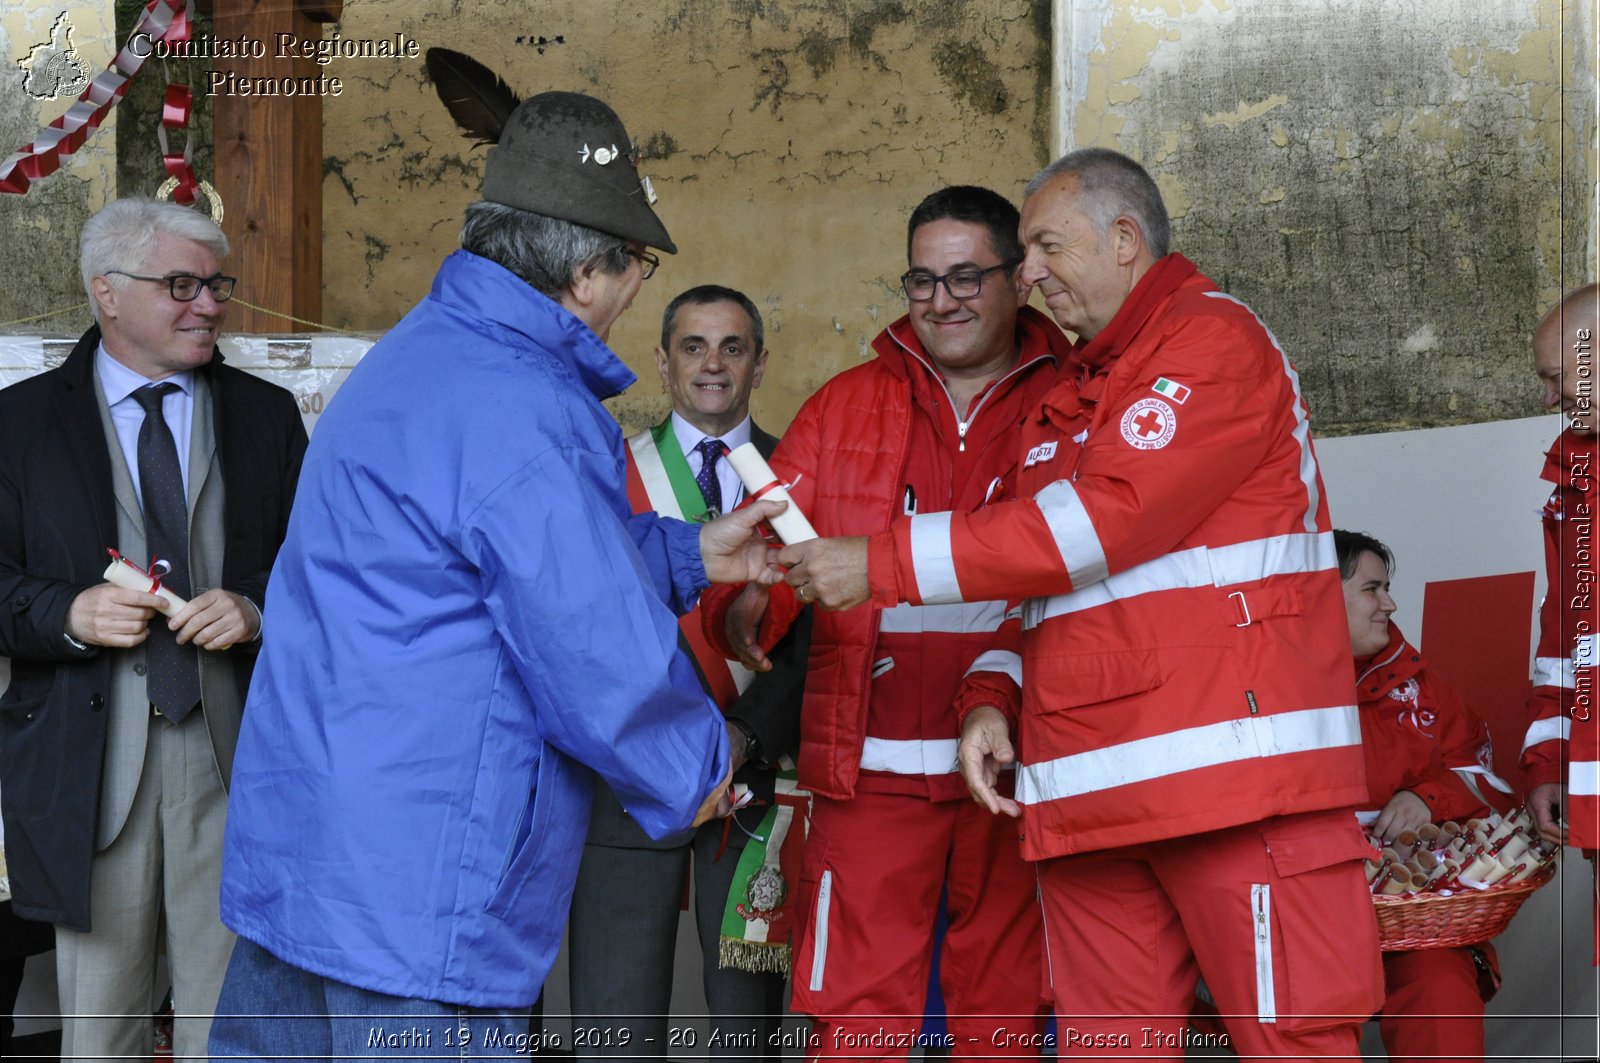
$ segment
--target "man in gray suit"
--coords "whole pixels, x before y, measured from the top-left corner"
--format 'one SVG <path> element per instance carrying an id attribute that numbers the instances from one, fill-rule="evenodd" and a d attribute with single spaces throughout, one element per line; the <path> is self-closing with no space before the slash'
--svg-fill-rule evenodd
<path id="1" fill-rule="evenodd" d="M 574 1046 L 579 1058 L 614 1055 L 665 1059 L 670 1046 L 667 1022 L 680 906 L 691 864 L 705 991 L 712 1022 L 711 1054 L 751 1057 L 766 1053 L 783 1011 L 783 975 L 721 967 L 720 926 L 741 851 L 774 797 L 776 761 L 796 746 L 809 626 L 796 629 L 779 648 L 773 671 L 757 675 L 712 651 L 701 633 L 698 608 L 681 618 L 680 646 L 693 660 L 703 685 L 725 714 L 736 784 L 745 783 L 758 800 L 729 821 L 715 819 L 693 831 L 654 842 L 627 814 L 609 788 L 597 779 L 594 805 L 568 924 L 572 1007 L 577 1023 L 600 1033 Z M 753 423 L 749 414 L 750 392 L 760 384 L 767 360 L 761 314 L 745 294 L 722 286 L 704 285 L 680 293 L 665 309 L 656 360 L 663 388 L 673 399 L 668 419 L 628 439 L 628 490 L 631 507 L 696 521 L 734 509 L 744 498 L 743 486 L 721 453 L 752 441 L 768 457 L 778 441 Z"/>
<path id="2" fill-rule="evenodd" d="M 97 320 L 60 367 L 0 391 L 0 654 L 12 658 L 13 680 L 0 702 L 0 777 L 3 781 L 6 848 L 18 916 L 55 923 L 64 1057 L 150 1058 L 157 936 L 163 928 L 177 1014 L 175 1055 L 202 1057 L 233 939 L 218 917 L 221 840 L 234 747 L 261 624 L 266 579 L 284 531 L 307 438 L 292 394 L 223 364 L 216 344 L 236 280 L 219 271 L 227 241 L 209 218 L 174 204 L 130 198 L 109 204 L 86 223 L 80 239 L 80 270 Z M 162 597 L 103 581 L 110 546 L 141 566 L 151 557 L 164 587 L 188 602 L 167 617 Z"/>

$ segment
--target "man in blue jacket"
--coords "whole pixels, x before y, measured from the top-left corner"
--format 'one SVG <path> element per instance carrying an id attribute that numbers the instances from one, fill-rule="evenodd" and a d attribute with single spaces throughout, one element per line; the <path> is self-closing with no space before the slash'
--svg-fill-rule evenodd
<path id="1" fill-rule="evenodd" d="M 585 835 L 594 770 L 652 836 L 680 831 L 711 817 L 727 787 L 729 755 L 723 721 L 678 648 L 674 613 L 689 610 L 708 581 L 776 577 L 753 525 L 779 508 L 765 503 L 698 526 L 629 510 L 619 428 L 600 403 L 635 380 L 603 340 L 658 262 L 645 246 L 676 252 L 638 177 L 627 131 L 607 105 L 580 94 L 547 92 L 519 104 L 487 158 L 483 201 L 469 206 L 460 250 L 444 262 L 429 294 L 360 363 L 318 424 L 266 606 L 269 623 L 237 753 L 224 856 L 222 918 L 239 935 L 212 1033 L 214 1057 L 415 1055 L 518 1051 L 528 1028 L 511 1014 L 535 1001 L 558 948 Z"/>

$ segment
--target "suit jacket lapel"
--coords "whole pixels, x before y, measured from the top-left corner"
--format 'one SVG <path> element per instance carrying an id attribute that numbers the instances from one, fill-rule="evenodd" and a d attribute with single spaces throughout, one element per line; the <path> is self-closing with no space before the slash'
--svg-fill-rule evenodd
<path id="1" fill-rule="evenodd" d="M 96 326 L 82 338 L 63 364 L 56 395 L 56 411 L 65 434 L 85 500 L 94 516 L 96 534 L 101 550 L 118 542 L 109 446 L 101 419 L 94 379 L 93 363 L 101 334 Z"/>

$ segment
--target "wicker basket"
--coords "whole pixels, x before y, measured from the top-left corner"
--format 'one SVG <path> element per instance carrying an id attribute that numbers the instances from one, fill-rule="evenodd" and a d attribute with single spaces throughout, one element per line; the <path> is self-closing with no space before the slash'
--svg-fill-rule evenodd
<path id="1" fill-rule="evenodd" d="M 1557 864 L 1553 861 L 1523 881 L 1479 890 L 1464 887 L 1448 896 L 1431 893 L 1373 896 L 1382 950 L 1401 951 L 1464 946 L 1485 942 L 1501 933 L 1527 898 L 1554 877 Z"/>

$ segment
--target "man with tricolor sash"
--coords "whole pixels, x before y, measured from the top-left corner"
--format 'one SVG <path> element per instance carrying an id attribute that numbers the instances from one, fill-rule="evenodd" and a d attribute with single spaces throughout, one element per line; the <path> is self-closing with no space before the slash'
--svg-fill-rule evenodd
<path id="1" fill-rule="evenodd" d="M 736 784 L 744 784 L 753 799 L 729 818 L 654 841 L 631 819 L 605 782 L 596 778 L 594 806 L 568 923 L 572 1010 L 586 1024 L 619 1019 L 630 1035 L 577 1049 L 580 1055 L 666 1058 L 669 1041 L 667 1024 L 680 905 L 692 863 L 694 904 L 704 964 L 704 986 L 713 1032 L 707 1046 L 712 1053 L 748 1056 L 765 1051 L 781 1020 L 790 924 L 783 877 L 793 878 L 805 827 L 792 795 L 775 801 L 775 762 L 796 744 L 806 638 L 798 628 L 778 653 L 778 668 L 759 676 L 709 648 L 697 609 L 680 618 L 680 642 L 710 696 L 724 712 Z M 751 391 L 759 386 L 768 356 L 759 311 L 743 292 L 704 284 L 677 295 L 665 309 L 656 363 L 673 407 L 667 419 L 627 440 L 627 491 L 631 508 L 695 522 L 735 509 L 743 498 L 743 485 L 723 454 L 750 441 L 767 457 L 779 441 L 755 425 L 748 414 Z"/>
<path id="2" fill-rule="evenodd" d="M 1592 852 L 1600 846 L 1600 723 L 1596 722 L 1594 705 L 1599 615 L 1595 602 L 1594 524 L 1600 496 L 1596 489 L 1596 429 L 1594 345 L 1600 322 L 1600 285 L 1589 284 L 1570 293 L 1539 322 L 1534 334 L 1535 369 L 1544 385 L 1544 404 L 1565 414 L 1569 424 L 1548 453 L 1542 477 L 1555 485 L 1542 513 L 1548 590 L 1540 611 L 1540 630 L 1529 716 L 1521 762 L 1530 791 L 1527 804 L 1544 838 Z M 1597 925 L 1596 956 L 1600 959 L 1600 929 Z"/>

